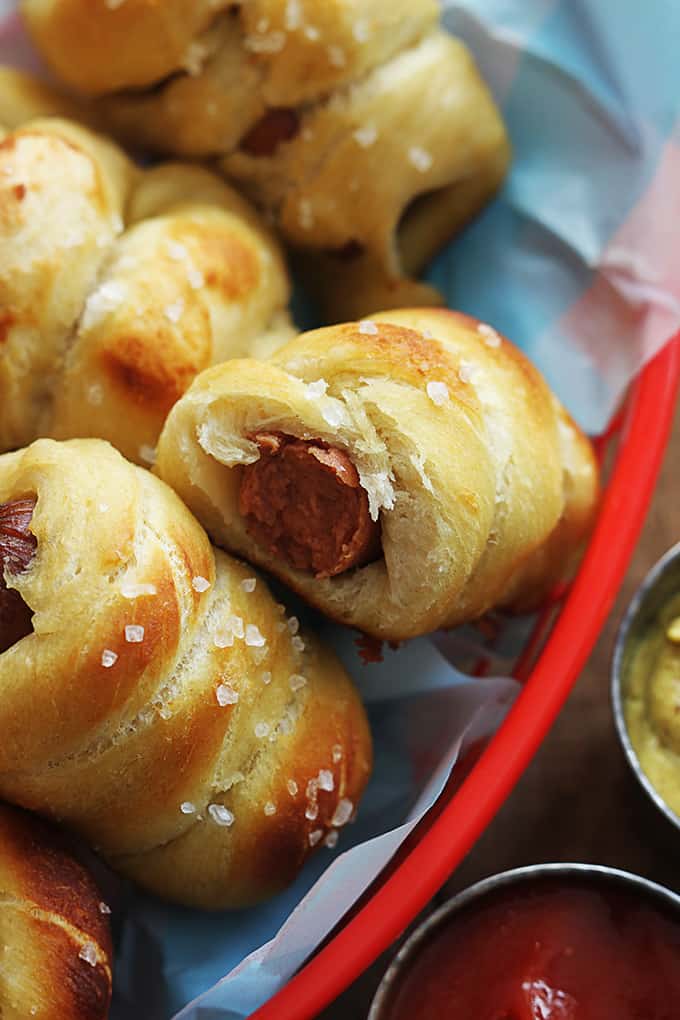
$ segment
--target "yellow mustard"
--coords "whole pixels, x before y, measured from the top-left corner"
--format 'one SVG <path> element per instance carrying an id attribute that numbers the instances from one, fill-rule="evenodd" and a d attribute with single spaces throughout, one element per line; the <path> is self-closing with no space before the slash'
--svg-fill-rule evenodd
<path id="1" fill-rule="evenodd" d="M 680 595 L 667 603 L 651 626 L 647 629 L 631 653 L 624 692 L 624 713 L 630 739 L 642 769 L 660 796 L 675 813 L 680 817 Z"/>

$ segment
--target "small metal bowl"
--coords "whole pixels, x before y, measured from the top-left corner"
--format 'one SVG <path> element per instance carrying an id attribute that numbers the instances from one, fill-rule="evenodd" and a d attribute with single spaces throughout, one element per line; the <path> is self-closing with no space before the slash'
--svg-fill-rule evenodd
<path id="1" fill-rule="evenodd" d="M 479 882 L 456 895 L 437 910 L 408 938 L 388 968 L 375 994 L 367 1020 L 387 1020 L 402 976 L 409 971 L 417 955 L 439 927 L 445 924 L 456 914 L 473 903 L 506 888 L 549 878 L 564 878 L 622 887 L 657 903 L 661 909 L 675 914 L 680 922 L 680 896 L 666 888 L 640 876 L 616 869 L 597 865 L 573 863 L 556 863 L 524 867 L 497 874 Z"/>
<path id="2" fill-rule="evenodd" d="M 680 542 L 665 554 L 648 573 L 633 599 L 622 621 L 616 639 L 611 672 L 611 696 L 615 723 L 619 739 L 630 767 L 640 785 L 654 805 L 676 829 L 680 829 L 680 818 L 661 797 L 643 770 L 629 736 L 624 713 L 624 689 L 634 646 L 654 620 L 667 601 L 680 591 Z"/>

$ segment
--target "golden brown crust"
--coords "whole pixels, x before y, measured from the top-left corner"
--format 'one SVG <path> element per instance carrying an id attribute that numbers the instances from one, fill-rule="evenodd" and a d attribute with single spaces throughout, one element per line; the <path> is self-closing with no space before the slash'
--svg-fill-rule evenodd
<path id="1" fill-rule="evenodd" d="M 0 451 L 19 447 L 42 435 L 64 438 L 93 435 L 106 438 L 136 462 L 147 463 L 168 410 L 202 369 L 231 355 L 269 353 L 293 332 L 286 311 L 290 285 L 281 253 L 248 204 L 211 173 L 196 167 L 168 164 L 142 172 L 134 168 L 118 148 L 97 135 L 70 122 L 53 118 L 22 125 L 0 142 Z"/>
<path id="2" fill-rule="evenodd" d="M 0 504 L 30 493 L 38 500 L 29 526 L 38 543 L 30 568 L 7 579 L 33 612 L 33 632 L 0 655 L 0 795 L 68 822 L 123 871 L 163 895 L 210 909 L 253 902 L 286 884 L 312 848 L 306 794 L 291 817 L 287 782 L 295 777 L 307 784 L 326 769 L 333 777 L 322 799 L 332 816 L 343 797 L 358 803 L 370 770 L 370 737 L 359 697 L 337 661 L 279 611 L 263 581 L 251 569 L 213 550 L 203 530 L 170 489 L 150 474 L 125 462 L 108 444 L 96 440 L 38 441 L 26 450 L 0 457 Z M 320 811 L 321 839 L 331 828 Z"/>
<path id="3" fill-rule="evenodd" d="M 377 308 L 435 305 L 441 301 L 437 291 L 414 280 L 435 253 L 491 199 L 505 177 L 510 155 L 506 132 L 493 100 L 465 46 L 438 28 L 438 9 L 434 0 L 255 0 L 218 7 L 210 26 L 179 25 L 172 4 L 155 12 L 161 37 L 172 19 L 186 47 L 160 75 L 156 58 L 143 62 L 152 22 L 151 9 L 140 0 L 125 0 L 128 37 L 102 47 L 94 74 L 79 56 L 82 40 L 116 22 L 102 7 L 82 0 L 24 0 L 24 10 L 39 47 L 68 82 L 105 96 L 98 110 L 121 137 L 164 153 L 213 158 L 272 218 L 297 253 L 324 305 L 327 320 L 337 321 L 365 314 Z M 67 13 L 85 32 L 62 35 L 57 26 Z M 141 67 L 147 74 L 147 89 L 139 89 Z"/>
<path id="4" fill-rule="evenodd" d="M 0 971 L 0 1013 L 4 1020 L 26 1020 L 30 1017 L 48 1020 L 106 1020 L 111 996 L 112 945 L 106 915 L 102 912 L 100 895 L 91 876 L 74 857 L 70 845 L 60 833 L 40 820 L 18 809 L 0 803 L 0 937 L 3 947 L 3 965 Z"/>
<path id="5" fill-rule="evenodd" d="M 486 324 L 443 309 L 384 312 L 360 323 L 350 323 L 301 335 L 263 365 L 241 360 L 203 372 L 170 414 L 159 443 L 157 470 L 187 502 L 217 542 L 272 572 L 328 616 L 381 638 L 399 640 L 479 617 L 493 607 L 534 605 L 570 570 L 589 533 L 598 505 L 598 471 L 591 445 L 570 420 L 538 372 L 515 347 Z M 251 536 L 238 506 L 243 474 L 260 456 L 253 439 L 266 423 L 267 430 L 327 444 L 344 451 L 357 468 L 373 516 L 381 525 L 382 557 L 347 573 L 323 579 L 298 570 Z"/>

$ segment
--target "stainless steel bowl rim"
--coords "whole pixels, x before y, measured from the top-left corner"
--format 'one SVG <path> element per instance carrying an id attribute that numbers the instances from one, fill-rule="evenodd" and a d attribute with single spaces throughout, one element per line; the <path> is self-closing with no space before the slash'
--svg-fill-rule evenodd
<path id="1" fill-rule="evenodd" d="M 493 892 L 528 880 L 554 877 L 601 878 L 623 884 L 660 901 L 667 907 L 671 907 L 680 916 L 680 896 L 669 889 L 642 876 L 611 867 L 584 863 L 571 862 L 530 865 L 502 872 L 482 880 L 456 894 L 430 915 L 408 938 L 390 964 L 375 994 L 367 1020 L 384 1020 L 383 1011 L 389 1004 L 389 997 L 409 960 L 414 957 L 422 945 L 443 922 L 466 907 L 472 902 Z"/>
<path id="2" fill-rule="evenodd" d="M 654 565 L 647 574 L 630 603 L 617 632 L 611 670 L 611 699 L 616 730 L 628 763 L 638 782 L 656 807 L 674 827 L 680 830 L 680 818 L 661 797 L 643 770 L 630 738 L 625 720 L 623 704 L 622 681 L 623 658 L 630 631 L 645 601 L 673 562 L 680 559 L 680 542 L 666 552 Z"/>

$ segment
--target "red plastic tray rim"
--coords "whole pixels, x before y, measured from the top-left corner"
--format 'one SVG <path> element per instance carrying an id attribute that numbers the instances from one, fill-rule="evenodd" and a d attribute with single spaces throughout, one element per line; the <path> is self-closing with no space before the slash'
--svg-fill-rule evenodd
<path id="1" fill-rule="evenodd" d="M 571 690 L 592 649 L 615 600 L 646 515 L 670 433 L 680 380 L 680 333 L 642 371 L 631 392 L 615 467 L 605 493 L 599 520 L 579 572 L 556 623 L 523 690 L 508 717 L 456 793 L 413 850 L 339 932 L 285 987 L 251 1016 L 257 1020 L 309 1020 L 331 1002 L 398 937 L 449 877 L 507 798 L 543 740 Z"/>

